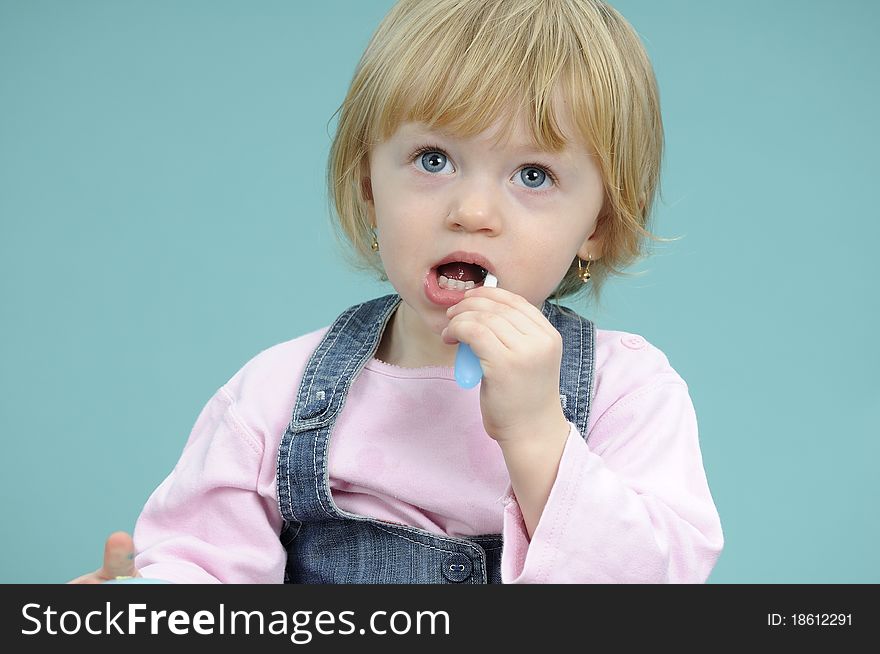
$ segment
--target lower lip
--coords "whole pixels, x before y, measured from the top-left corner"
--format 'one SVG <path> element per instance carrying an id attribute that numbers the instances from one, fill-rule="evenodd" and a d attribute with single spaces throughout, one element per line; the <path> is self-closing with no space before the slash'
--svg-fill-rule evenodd
<path id="1" fill-rule="evenodd" d="M 458 290 L 444 289 L 439 286 L 438 278 L 436 268 L 432 268 L 425 277 L 424 287 L 426 297 L 433 303 L 445 307 L 449 307 L 454 305 L 461 301 L 464 297 L 465 290 Z M 482 286 L 482 282 L 474 287 L 476 288 Z"/>

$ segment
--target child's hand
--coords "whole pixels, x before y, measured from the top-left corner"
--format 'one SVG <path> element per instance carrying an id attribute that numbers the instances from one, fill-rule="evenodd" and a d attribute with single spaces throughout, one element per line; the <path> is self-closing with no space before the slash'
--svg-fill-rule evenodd
<path id="1" fill-rule="evenodd" d="M 118 577 L 141 577 L 140 573 L 134 568 L 134 545 L 131 536 L 124 532 L 113 532 L 108 538 L 105 544 L 103 566 L 94 572 L 88 573 L 68 582 L 72 584 L 97 584 L 112 580 Z"/>
<path id="2" fill-rule="evenodd" d="M 483 372 L 480 394 L 481 409 L 485 431 L 501 444 L 533 438 L 540 434 L 568 429 L 559 398 L 560 371 L 563 347 L 561 335 L 538 309 L 521 296 L 501 288 L 480 287 L 466 292 L 465 298 L 446 312 L 451 321 L 440 337 L 447 343 L 466 342 L 479 359 Z"/>

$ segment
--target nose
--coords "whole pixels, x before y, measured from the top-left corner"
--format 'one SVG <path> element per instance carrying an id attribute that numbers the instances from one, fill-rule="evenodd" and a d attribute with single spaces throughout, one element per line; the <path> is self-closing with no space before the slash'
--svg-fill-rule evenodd
<path id="1" fill-rule="evenodd" d="M 476 231 L 488 229 L 492 231 L 497 231 L 500 225 L 501 207 L 502 198 L 499 190 L 492 187 L 491 183 L 484 177 L 476 176 L 469 180 L 461 179 L 451 192 L 453 196 L 452 205 L 447 221 L 448 225 L 454 229 L 463 229 L 467 231 Z"/>

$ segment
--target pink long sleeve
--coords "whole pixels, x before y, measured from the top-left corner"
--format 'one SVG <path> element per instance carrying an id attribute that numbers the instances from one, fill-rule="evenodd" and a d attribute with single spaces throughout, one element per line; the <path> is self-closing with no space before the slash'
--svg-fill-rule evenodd
<path id="1" fill-rule="evenodd" d="M 503 583 L 705 583 L 723 547 L 723 532 L 705 477 L 698 441 L 696 416 L 685 383 L 663 380 L 618 400 L 594 425 L 587 444 L 573 424 L 560 461 L 557 477 L 530 543 L 519 506 L 510 490 L 505 497 L 502 567 Z"/>
<path id="2" fill-rule="evenodd" d="M 280 583 L 283 579 L 286 554 L 279 540 L 281 518 L 275 505 L 274 478 L 264 472 L 275 467 L 264 460 L 264 444 L 247 431 L 235 415 L 233 399 L 224 386 L 211 398 L 198 417 L 180 458 L 173 471 L 151 495 L 136 525 L 134 536 L 137 553 L 135 564 L 143 576 L 181 583 Z"/>

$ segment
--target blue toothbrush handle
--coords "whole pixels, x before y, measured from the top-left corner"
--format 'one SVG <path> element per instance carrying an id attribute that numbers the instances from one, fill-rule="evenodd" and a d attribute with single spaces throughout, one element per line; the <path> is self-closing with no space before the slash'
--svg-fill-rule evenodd
<path id="1" fill-rule="evenodd" d="M 460 387 L 467 389 L 471 388 L 478 384 L 482 378 L 483 374 L 479 359 L 465 342 L 460 342 L 457 350 L 454 374 L 456 380 Z M 496 288 L 499 282 L 493 273 L 487 273 L 484 282 L 482 286 Z"/>
<path id="2" fill-rule="evenodd" d="M 467 389 L 472 388 L 482 379 L 483 372 L 478 358 L 466 343 L 460 342 L 457 350 L 454 373 L 456 381 L 461 387 Z"/>

